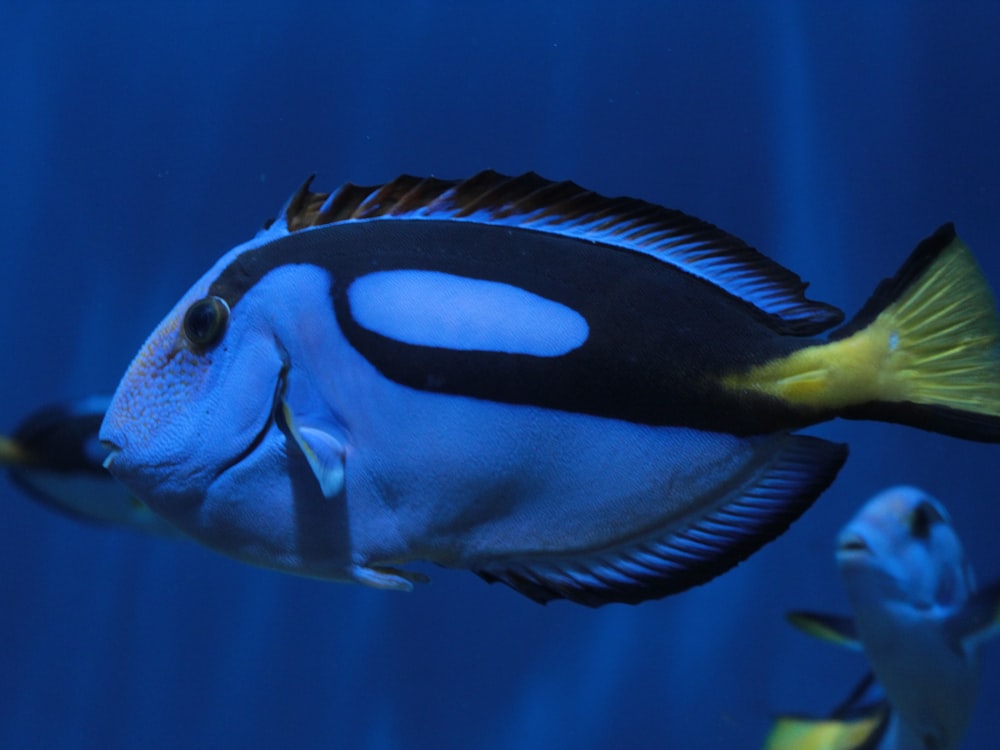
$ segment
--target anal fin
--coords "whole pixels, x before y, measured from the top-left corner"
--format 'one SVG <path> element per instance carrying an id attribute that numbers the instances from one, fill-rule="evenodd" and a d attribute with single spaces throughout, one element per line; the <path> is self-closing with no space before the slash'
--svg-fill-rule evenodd
<path id="1" fill-rule="evenodd" d="M 505 561 L 473 570 L 488 582 L 502 582 L 539 603 L 561 598 L 594 607 L 613 602 L 636 603 L 677 593 L 705 582 L 731 568 L 786 530 L 832 482 L 847 457 L 847 446 L 812 437 L 789 434 L 767 463 L 734 493 L 732 500 L 687 525 L 674 527 L 626 544 L 581 555 L 551 556 L 534 560 Z"/>

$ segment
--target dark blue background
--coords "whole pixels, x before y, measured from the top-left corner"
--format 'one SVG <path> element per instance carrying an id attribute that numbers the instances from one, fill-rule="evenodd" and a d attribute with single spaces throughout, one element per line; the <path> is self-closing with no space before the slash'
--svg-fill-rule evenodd
<path id="1" fill-rule="evenodd" d="M 0 426 L 49 401 L 111 390 L 143 339 L 189 284 L 229 247 L 248 238 L 310 172 L 323 190 L 345 181 L 379 182 L 404 172 L 456 177 L 487 167 L 571 179 L 607 194 L 629 194 L 687 210 L 741 236 L 812 281 L 812 295 L 853 312 L 921 237 L 949 219 L 978 254 L 994 287 L 1000 289 L 1000 148 L 1000 6 L 995 3 L 574 2 L 62 3 L 7 1 L 0 6 L 0 258 L 3 383 Z M 433 583 L 406 596 L 301 579 L 239 565 L 195 545 L 79 526 L 29 502 L 4 480 L 0 547 L 0 747 L 53 748 L 752 748 L 759 744 L 773 711 L 829 709 L 863 670 L 862 659 L 799 636 L 781 621 L 787 608 L 845 609 L 832 557 L 833 534 L 868 496 L 892 482 L 918 483 L 949 505 L 982 579 L 1000 575 L 998 473 L 1000 450 L 892 426 L 847 422 L 821 426 L 815 433 L 851 442 L 852 456 L 838 482 L 790 532 L 734 571 L 704 587 L 658 602 L 593 611 L 559 602 L 545 608 L 463 572 L 431 570 Z M 968 747 L 989 747 L 1000 734 L 1000 647 L 986 652 L 984 687 Z"/>

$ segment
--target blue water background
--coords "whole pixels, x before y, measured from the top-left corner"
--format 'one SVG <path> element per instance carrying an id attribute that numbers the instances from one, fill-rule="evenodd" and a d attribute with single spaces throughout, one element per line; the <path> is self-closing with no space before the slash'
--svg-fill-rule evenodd
<path id="1" fill-rule="evenodd" d="M 1000 3 L 593 2 L 54 3 L 7 0 L 0 7 L 0 218 L 0 333 L 4 358 L 0 427 L 49 401 L 111 391 L 143 339 L 186 288 L 225 250 L 251 236 L 310 172 L 327 191 L 344 181 L 379 182 L 404 172 L 456 178 L 487 167 L 572 180 L 609 195 L 628 194 L 686 210 L 743 237 L 811 281 L 811 295 L 854 312 L 919 239 L 950 219 L 977 253 L 994 287 L 1000 289 Z M 37 506 L 0 479 L 0 748 L 538 748 L 754 748 L 779 709 L 830 709 L 863 671 L 862 658 L 795 634 L 781 619 L 788 608 L 847 610 L 832 559 L 832 536 L 865 498 L 890 483 L 916 483 L 945 500 L 982 578 L 1000 577 L 999 449 L 892 426 L 840 421 L 812 431 L 851 444 L 852 456 L 836 484 L 788 534 L 710 585 L 662 601 L 592 610 L 560 602 L 543 607 L 461 571 L 429 570 L 434 580 L 409 596 L 302 579 L 240 565 L 198 546 L 82 526 Z M 986 652 L 983 692 L 966 748 L 992 748 L 1000 734 L 1000 645 Z"/>

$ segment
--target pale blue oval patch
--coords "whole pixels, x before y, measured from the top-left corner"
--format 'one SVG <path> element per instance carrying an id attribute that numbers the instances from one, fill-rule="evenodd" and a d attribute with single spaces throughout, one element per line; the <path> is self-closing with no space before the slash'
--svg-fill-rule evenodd
<path id="1" fill-rule="evenodd" d="M 587 339 L 589 328 L 583 316 L 571 308 L 509 284 L 465 277 L 440 272 L 408 269 L 376 272 L 357 278 L 346 291 L 353 318 L 367 330 L 407 344 L 469 351 L 476 350 L 551 357 L 563 355 L 581 346 Z"/>

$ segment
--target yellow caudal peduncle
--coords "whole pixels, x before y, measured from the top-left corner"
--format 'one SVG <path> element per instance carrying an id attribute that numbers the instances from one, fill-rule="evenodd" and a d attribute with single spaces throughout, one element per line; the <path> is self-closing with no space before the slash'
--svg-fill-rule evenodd
<path id="1" fill-rule="evenodd" d="M 897 340 L 889 326 L 873 325 L 841 341 L 807 347 L 788 356 L 756 367 L 745 373 L 724 378 L 724 385 L 732 389 L 747 390 L 778 398 L 797 407 L 822 411 L 838 410 L 856 404 L 879 399 L 884 392 L 892 389 L 887 376 L 893 369 L 893 357 L 899 358 Z"/>
<path id="2" fill-rule="evenodd" d="M 993 297 L 970 251 L 956 237 L 864 328 L 840 340 L 801 349 L 788 356 L 724 378 L 724 386 L 774 396 L 794 406 L 813 410 L 834 411 L 873 402 L 907 402 L 1000 417 L 1000 327 Z"/>

